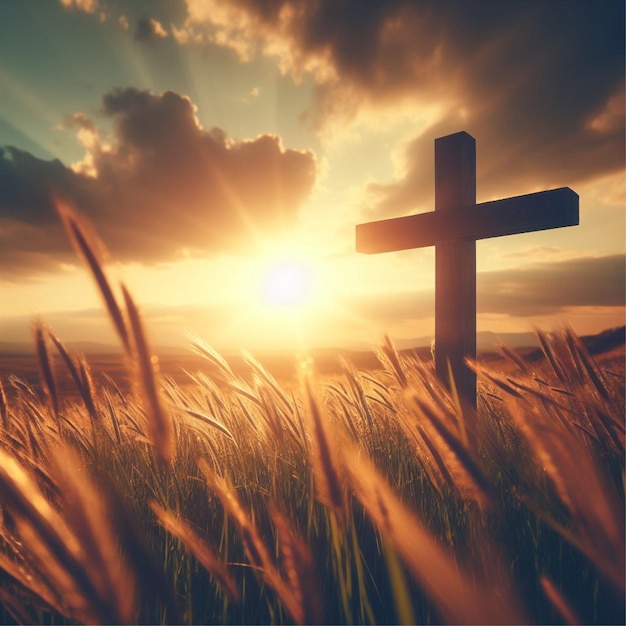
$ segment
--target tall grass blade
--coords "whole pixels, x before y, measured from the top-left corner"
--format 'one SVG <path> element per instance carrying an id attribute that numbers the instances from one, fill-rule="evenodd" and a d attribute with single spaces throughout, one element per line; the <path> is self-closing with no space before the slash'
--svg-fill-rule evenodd
<path id="1" fill-rule="evenodd" d="M 504 343 L 500 341 L 498 347 L 501 353 L 509 360 L 519 368 L 522 373 L 528 373 L 528 365 L 520 355 L 513 349 L 508 346 Z"/>
<path id="2" fill-rule="evenodd" d="M 191 346 L 193 351 L 204 358 L 212 365 L 211 376 L 216 382 L 225 383 L 235 380 L 235 376 L 230 366 L 224 358 L 214 349 L 200 338 L 196 337 L 191 337 Z"/>
<path id="3" fill-rule="evenodd" d="M 156 368 L 157 361 L 156 357 L 151 355 L 138 310 L 128 290 L 122 285 L 122 290 L 132 332 L 135 362 L 138 369 L 138 377 L 148 416 L 151 436 L 159 459 L 165 463 L 169 463 L 174 451 L 174 435 L 171 417 L 163 407 L 158 386 Z"/>
<path id="4" fill-rule="evenodd" d="M 77 365 L 74 360 L 70 355 L 61 341 L 53 332 L 48 329 L 47 333 L 52 342 L 63 360 L 76 386 L 90 416 L 93 421 L 97 420 L 97 414 L 94 403 L 92 390 L 90 384 L 91 381 L 85 370 L 86 366 L 81 363 Z"/>
<path id="5" fill-rule="evenodd" d="M 5 391 L 4 386 L 0 378 L 0 417 L 4 431 L 8 431 L 9 427 L 9 408 Z"/>
<path id="6" fill-rule="evenodd" d="M 583 623 L 567 601 L 547 576 L 543 575 L 540 580 L 542 589 L 554 608 L 567 625 L 574 626 L 578 626 Z"/>
<path id="7" fill-rule="evenodd" d="M 307 411 L 311 443 L 311 458 L 315 481 L 317 498 L 324 504 L 334 511 L 341 523 L 345 523 L 346 515 L 343 479 L 339 472 L 339 466 L 336 448 L 337 443 L 335 433 L 331 433 L 330 423 L 322 411 L 311 385 L 310 377 L 306 376 L 305 381 L 305 392 L 308 403 L 308 411 Z"/>
<path id="8" fill-rule="evenodd" d="M 224 508 L 236 522 L 240 529 L 244 543 L 244 548 L 250 562 L 262 571 L 271 571 L 275 569 L 268 550 L 251 520 L 236 496 L 233 489 L 225 479 L 218 475 L 201 459 L 200 467 L 210 486 L 217 494 Z"/>
<path id="9" fill-rule="evenodd" d="M 626 581 L 623 524 L 601 474 L 589 451 L 572 431 L 562 426 L 557 418 L 543 407 L 539 407 L 530 401 L 523 403 L 509 401 L 509 410 L 521 432 L 527 440 L 539 462 L 555 487 L 558 496 L 569 511 L 575 524 L 580 542 L 586 554 L 619 592 L 623 593 Z"/>
<path id="10" fill-rule="evenodd" d="M 66 201 L 56 197 L 54 200 L 57 211 L 78 254 L 88 266 L 96 282 L 118 335 L 127 354 L 131 354 L 131 349 L 128 331 L 123 316 L 104 272 L 103 265 L 98 256 L 96 249 L 104 247 L 93 236 L 89 237 L 84 228 L 80 226 L 75 212 Z"/>
<path id="11" fill-rule="evenodd" d="M 10 456 L 0 448 L 0 495 L 4 504 L 11 512 L 19 535 L 38 565 L 53 582 L 68 605 L 70 617 L 89 623 L 124 623 L 133 619 L 131 615 L 117 611 L 118 606 L 111 604 L 111 598 L 104 596 L 92 569 L 92 564 L 87 560 L 85 548 L 63 518 L 52 508 L 28 473 Z"/>
<path id="12" fill-rule="evenodd" d="M 116 521 L 116 526 L 122 551 L 130 564 L 136 578 L 139 601 L 143 606 L 156 599 L 164 611 L 162 621 L 166 623 L 177 624 L 183 623 L 177 605 L 175 594 L 171 580 L 167 578 L 160 563 L 155 558 L 150 543 L 151 538 L 138 523 L 138 517 L 132 509 L 124 494 L 119 492 L 108 479 L 103 486 L 110 509 L 110 518 Z"/>
<path id="13" fill-rule="evenodd" d="M 566 340 L 570 346 L 575 357 L 577 357 L 576 361 L 581 363 L 593 385 L 602 398 L 608 399 L 609 395 L 605 378 L 600 369 L 594 361 L 586 347 L 582 341 L 570 328 L 566 327 L 563 332 Z"/>
<path id="14" fill-rule="evenodd" d="M 421 422 L 430 426 L 430 440 L 438 447 L 439 455 L 447 469 L 447 473 L 452 479 L 451 487 L 458 490 L 462 497 L 474 500 L 482 507 L 489 507 L 492 502 L 492 489 L 488 480 L 478 464 L 459 436 L 448 426 L 442 412 L 438 410 L 429 402 L 414 394 L 412 400 L 422 418 Z"/>
<path id="15" fill-rule="evenodd" d="M 101 603 L 105 605 L 116 623 L 126 624 L 135 620 L 134 594 L 135 580 L 119 553 L 119 547 L 112 533 L 107 504 L 102 496 L 77 468 L 81 465 L 80 459 L 68 449 L 60 449 L 54 458 L 54 475 L 62 495 L 63 505 L 63 513 L 80 545 L 84 567 Z"/>
<path id="16" fill-rule="evenodd" d="M 433 602 L 442 619 L 447 623 L 460 624 L 519 624 L 528 623 L 512 597 L 497 597 L 489 590 L 474 583 L 470 577 L 460 571 L 454 559 L 446 553 L 422 523 L 405 506 L 365 455 L 357 451 L 354 447 L 345 445 L 346 470 L 352 490 L 384 537 L 397 551 L 413 575 Z"/>
<path id="17" fill-rule="evenodd" d="M 50 357 L 46 339 L 46 331 L 41 321 L 36 319 L 34 330 L 36 350 L 42 385 L 52 415 L 58 423 L 59 415 L 59 399 L 56 382 L 54 374 L 54 368 Z"/>
<path id="18" fill-rule="evenodd" d="M 292 586 L 291 581 L 285 581 L 271 558 L 270 553 L 248 513 L 238 499 L 233 489 L 224 478 L 220 477 L 211 470 L 205 462 L 201 462 L 200 466 L 208 482 L 217 494 L 225 509 L 238 525 L 242 538 L 246 554 L 252 565 L 256 566 L 269 586 L 277 593 L 283 605 L 296 621 L 304 615 L 301 601 L 297 595 L 296 588 Z M 296 544 L 292 544 L 292 550 Z"/>
<path id="19" fill-rule="evenodd" d="M 195 556 L 202 565 L 213 577 L 220 587 L 227 595 L 232 602 L 238 602 L 241 598 L 234 579 L 225 566 L 213 553 L 203 540 L 199 537 L 189 524 L 182 519 L 153 501 L 150 505 L 162 526 L 182 543 L 189 552 Z"/>
<path id="20" fill-rule="evenodd" d="M 551 337 L 545 332 L 538 328 L 535 329 L 535 334 L 538 340 L 540 346 L 553 371 L 560 380 L 564 380 L 564 373 L 560 366 L 557 358 L 551 344 Z"/>
<path id="21" fill-rule="evenodd" d="M 377 354 L 379 359 L 383 365 L 386 365 L 391 374 L 392 374 L 402 389 L 406 388 L 408 383 L 406 375 L 398 354 L 389 335 L 385 334 L 382 343 L 377 350 Z"/>
<path id="22" fill-rule="evenodd" d="M 21 563 L 8 557 L 4 554 L 0 552 L 0 569 L 11 579 L 15 581 L 23 588 L 30 591 L 47 608 L 54 610 L 61 615 L 64 611 L 63 602 L 48 585 L 46 580 L 28 562 L 26 558 L 23 558 Z M 7 542 L 10 542 L 6 536 L 2 539 Z M 2 598 L 3 603 L 7 598 Z M 26 613 L 26 611 L 21 611 L 21 613 Z"/>
<path id="23" fill-rule="evenodd" d="M 184 413 L 207 424 L 216 429 L 228 437 L 231 441 L 236 442 L 231 432 L 222 423 L 207 415 L 201 412 L 188 409 L 184 409 Z"/>
<path id="24" fill-rule="evenodd" d="M 277 532 L 282 558 L 282 568 L 286 576 L 286 582 L 290 592 L 289 604 L 291 613 L 297 624 L 322 624 L 323 610 L 323 605 L 312 555 L 309 547 L 293 528 L 285 516 L 281 514 L 274 505 L 270 505 L 270 514 Z"/>

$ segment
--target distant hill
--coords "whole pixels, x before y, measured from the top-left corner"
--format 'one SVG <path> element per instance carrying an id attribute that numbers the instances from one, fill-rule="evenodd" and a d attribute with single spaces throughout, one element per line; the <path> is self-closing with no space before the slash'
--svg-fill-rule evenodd
<path id="1" fill-rule="evenodd" d="M 620 327 L 606 330 L 598 334 L 580 337 L 591 354 L 597 354 L 606 352 L 615 348 L 622 346 L 626 343 L 626 326 L 622 326 Z"/>
<path id="2" fill-rule="evenodd" d="M 34 345 L 31 343 L 2 341 L 0 344 L 0 355 L 5 356 L 21 356 L 34 354 Z"/>
<path id="3" fill-rule="evenodd" d="M 516 333 L 496 333 L 489 331 L 482 331 L 477 333 L 477 351 L 492 351 L 497 350 L 498 346 L 503 343 L 512 348 L 533 347 L 537 346 L 537 341 L 533 332 Z M 399 349 L 430 347 L 434 337 L 424 337 L 401 340 L 394 340 L 394 345 Z"/>
<path id="4" fill-rule="evenodd" d="M 496 333 L 486 331 L 477 333 L 477 347 L 479 352 L 496 352 L 501 342 L 514 349 L 526 348 L 525 355 L 529 358 L 536 358 L 541 355 L 535 335 L 531 333 Z M 609 329 L 595 335 L 582 336 L 581 339 L 591 354 L 599 354 L 624 345 L 626 341 L 626 325 L 617 328 Z M 313 356 L 323 361 L 341 354 L 357 363 L 361 361 L 368 362 L 375 357 L 372 351 L 373 345 L 354 348 L 318 348 L 311 351 Z M 121 348 L 116 345 L 88 341 L 64 342 L 69 351 L 90 355 L 118 356 L 122 354 Z M 432 338 L 428 337 L 400 340 L 394 340 L 395 348 L 402 351 L 414 351 L 424 358 L 428 358 L 430 353 Z M 34 342 L 20 342 L 0 341 L 0 355 L 4 357 L 34 355 Z M 264 362 L 274 360 L 293 359 L 293 354 L 289 351 L 272 352 L 266 351 L 251 351 Z M 173 356 L 190 352 L 186 347 L 156 346 L 154 351 L 163 356 Z M 224 356 L 232 357 L 239 352 L 224 352 Z"/>
<path id="5" fill-rule="evenodd" d="M 605 330 L 598 334 L 594 335 L 581 336 L 581 340 L 591 355 L 599 355 L 624 346 L 626 342 L 626 326 L 622 326 L 615 328 Z M 543 358 L 543 352 L 538 348 L 524 355 L 527 360 L 532 361 Z"/>
<path id="6" fill-rule="evenodd" d="M 67 347 L 70 351 L 83 353 L 87 356 L 93 374 L 96 379 L 104 373 L 111 375 L 122 389 L 130 388 L 127 365 L 121 351 L 114 346 L 95 342 L 68 342 Z M 341 357 L 345 357 L 359 370 L 379 370 L 381 365 L 374 350 L 370 347 L 362 350 L 331 348 L 312 349 L 308 355 L 313 359 L 315 371 L 324 376 L 341 375 Z M 581 338 L 595 359 L 607 369 L 617 373 L 624 371 L 626 334 L 626 327 L 619 327 Z M 25 342 L 0 342 L 0 379 L 11 374 L 16 374 L 28 382 L 37 386 L 39 379 L 33 345 Z M 186 372 L 205 371 L 211 367 L 205 359 L 186 348 L 156 348 L 161 372 L 181 384 L 188 384 L 190 380 Z M 496 348 L 496 337 L 506 342 L 526 360 L 540 365 L 544 357 L 537 345 L 529 347 L 524 338 L 531 335 L 523 334 L 513 337 L 523 344 L 518 347 L 510 342 L 510 335 L 497 336 L 491 332 L 482 336 L 492 342 L 481 344 L 493 346 L 491 350 L 479 350 L 478 359 L 498 369 L 508 362 Z M 254 357 L 282 383 L 289 385 L 298 383 L 299 355 L 293 351 L 271 352 L 253 352 Z M 251 370 L 241 353 L 222 353 L 236 374 L 246 378 L 250 377 Z M 415 355 L 425 362 L 431 359 L 430 340 L 427 345 L 405 348 L 395 345 L 403 354 Z M 76 393 L 71 378 L 60 376 L 60 383 L 63 393 Z M 57 371 L 67 373 L 64 367 L 59 367 Z"/>
<path id="7" fill-rule="evenodd" d="M 122 353 L 121 348 L 115 345 L 88 341 L 71 342 L 63 342 L 65 347 L 71 352 L 79 353 L 87 355 L 118 355 Z M 34 342 L 18 342 L 0 341 L 0 355 L 5 356 L 22 356 L 33 355 L 35 352 Z"/>

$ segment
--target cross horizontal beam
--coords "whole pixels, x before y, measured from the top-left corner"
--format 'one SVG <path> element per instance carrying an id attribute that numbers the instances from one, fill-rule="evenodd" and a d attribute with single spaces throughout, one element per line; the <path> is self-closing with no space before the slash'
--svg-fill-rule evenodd
<path id="1" fill-rule="evenodd" d="M 577 225 L 579 224 L 579 196 L 571 189 L 566 187 L 477 204 L 468 210 L 464 207 L 445 212 L 437 211 L 356 225 L 356 251 L 371 254 L 431 246 L 440 241 L 459 239 L 482 239 Z"/>

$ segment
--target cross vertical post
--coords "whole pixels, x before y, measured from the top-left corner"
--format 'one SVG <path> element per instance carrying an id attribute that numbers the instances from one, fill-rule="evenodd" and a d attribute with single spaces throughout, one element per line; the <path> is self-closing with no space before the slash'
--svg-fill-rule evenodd
<path id="1" fill-rule="evenodd" d="M 476 376 L 465 363 L 466 358 L 476 359 L 476 240 L 579 225 L 579 197 L 572 189 L 565 187 L 476 204 L 476 148 L 474 138 L 465 131 L 435 139 L 435 211 L 356 225 L 356 251 L 371 254 L 431 246 L 436 248 L 435 328 L 435 368 L 437 376 L 450 389 L 454 385 L 462 399 L 476 408 Z"/>
<path id="2" fill-rule="evenodd" d="M 474 238 L 439 240 L 435 245 L 436 282 L 435 295 L 435 368 L 438 378 L 451 388 L 450 374 L 459 394 L 464 400 L 476 406 L 476 377 L 465 363 L 465 357 L 476 358 L 476 243 Z M 435 212 L 445 213 L 471 209 L 476 203 L 476 140 L 466 132 L 460 132 L 435 140 Z"/>

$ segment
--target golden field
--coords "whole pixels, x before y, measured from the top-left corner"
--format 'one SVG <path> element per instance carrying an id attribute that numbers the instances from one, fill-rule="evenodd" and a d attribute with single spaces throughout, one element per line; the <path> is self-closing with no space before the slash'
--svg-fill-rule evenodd
<path id="1" fill-rule="evenodd" d="M 35 360 L 17 362 L 0 374 L 0 599 L 3 620 L 25 623 L 617 623 L 624 623 L 624 390 L 623 347 L 615 346 L 596 361 L 571 329 L 537 334 L 543 358 L 502 348 L 503 360 L 485 359 L 471 365 L 479 375 L 478 409 L 473 410 L 438 384 L 431 361 L 411 352 L 400 354 L 386 337 L 376 351 L 377 366 L 364 368 L 344 357 L 322 375 L 311 358 L 300 358 L 294 375 L 281 377 L 247 353 L 235 366 L 200 340 L 193 343 L 194 358 L 163 357 L 159 367 L 146 340 L 144 324 L 129 291 L 117 295 L 76 222 L 64 216 L 75 245 L 95 277 L 125 356 L 89 359 L 67 350 L 60 339 L 40 321 L 34 328 Z"/>

